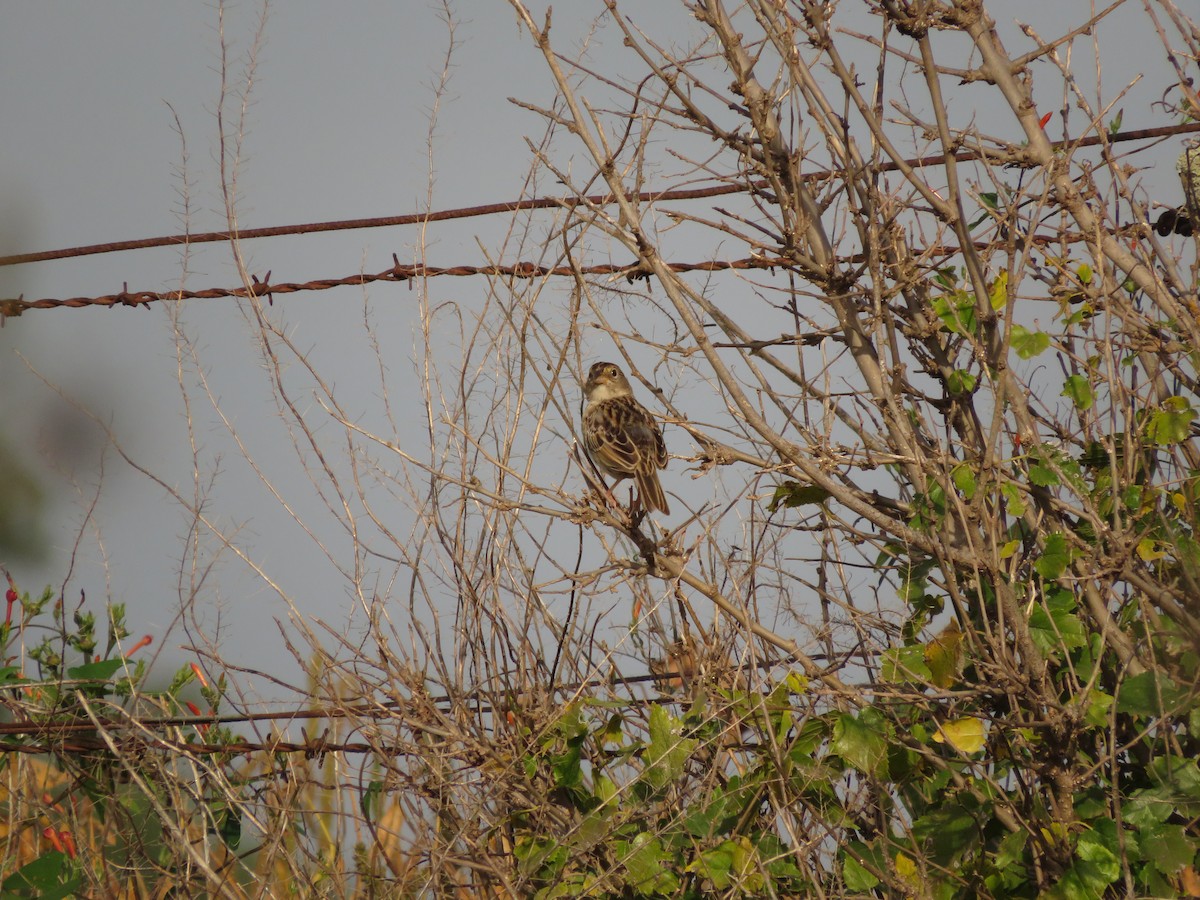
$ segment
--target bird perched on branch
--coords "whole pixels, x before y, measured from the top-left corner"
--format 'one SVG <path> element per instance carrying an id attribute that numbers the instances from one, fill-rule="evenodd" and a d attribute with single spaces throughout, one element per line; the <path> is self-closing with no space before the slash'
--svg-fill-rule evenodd
<path id="1" fill-rule="evenodd" d="M 603 473 L 620 481 L 627 478 L 634 478 L 638 491 L 637 502 L 648 511 L 658 510 L 668 515 L 669 509 L 658 475 L 658 470 L 666 467 L 668 460 L 666 449 L 658 424 L 649 412 L 634 398 L 632 388 L 621 368 L 611 362 L 597 362 L 591 368 L 584 389 L 587 405 L 583 415 L 582 431 L 584 445 L 590 458 Z"/>

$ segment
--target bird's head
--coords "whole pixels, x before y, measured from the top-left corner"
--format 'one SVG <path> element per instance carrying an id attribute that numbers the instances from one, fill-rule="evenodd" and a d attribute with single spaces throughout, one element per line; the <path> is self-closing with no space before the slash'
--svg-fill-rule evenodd
<path id="1" fill-rule="evenodd" d="M 610 362 L 597 362 L 591 367 L 587 381 L 584 387 L 585 396 L 589 402 L 598 402 L 613 398 L 632 395 L 632 389 L 627 378 L 619 366 Z"/>

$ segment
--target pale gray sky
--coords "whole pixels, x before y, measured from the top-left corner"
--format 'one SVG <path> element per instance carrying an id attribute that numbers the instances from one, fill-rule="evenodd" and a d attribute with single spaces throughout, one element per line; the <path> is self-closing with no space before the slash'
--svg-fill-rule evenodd
<path id="1" fill-rule="evenodd" d="M 224 228 L 216 161 L 220 66 L 217 10 L 209 3 L 10 3 L 0 14 L 0 255 L 179 233 L 185 192 L 193 232 Z M 104 457 L 103 489 L 89 526 L 82 525 L 95 490 L 100 451 L 30 367 L 106 419 L 130 453 L 166 480 L 187 487 L 191 464 L 168 318 L 162 309 L 66 309 L 30 312 L 0 330 L 0 429 L 35 461 L 44 456 L 53 552 L 45 564 L 10 566 L 25 589 L 64 582 L 76 536 L 84 528 L 67 593 L 128 602 L 132 629 L 162 641 L 178 605 L 177 582 L 186 519 L 156 486 L 108 452 Z M 289 1 L 271 7 L 257 64 L 240 177 L 240 224 L 247 228 L 415 212 L 426 206 L 429 120 L 450 37 L 442 11 L 429 3 L 322 3 Z M 543 62 L 503 1 L 457 3 L 450 85 L 438 105 L 432 209 L 517 199 L 531 160 L 524 138 L 543 133 L 537 117 L 506 102 L 510 96 L 549 106 L 554 94 Z M 239 539 L 306 612 L 338 624 L 351 604 L 341 581 L 244 467 L 210 409 L 198 409 L 204 469 L 220 474 L 210 512 L 224 523 L 245 523 Z M 301 484 L 235 303 L 220 299 L 187 302 L 182 313 L 223 407 L 286 488 Z M 394 251 L 403 263 L 416 260 L 418 230 L 395 228 L 270 239 L 246 244 L 251 272 L 296 281 L 386 269 Z M 0 296 L 59 297 L 178 287 L 182 272 L 178 250 L 160 249 L 0 268 Z M 286 612 L 278 598 L 229 556 L 205 585 L 205 623 L 228 659 L 266 670 L 290 670 L 272 621 Z M 364 293 L 346 289 L 282 298 L 296 343 L 309 349 L 345 398 L 362 378 L 361 415 L 378 404 L 359 330 Z M 498 217 L 433 226 L 428 235 L 431 265 L 482 264 L 479 246 L 496 247 L 508 223 Z M 1147 22 L 1126 18 L 1101 29 L 1106 92 L 1137 77 L 1141 51 L 1157 49 Z M 395 375 L 407 377 L 415 301 L 407 285 L 375 285 L 369 303 L 395 338 Z M 230 89 L 240 92 L 258 15 L 258 4 L 244 1 L 225 13 Z M 1090 14 L 1090 3 L 994 3 L 1053 35 Z M 186 284 L 192 290 L 237 282 L 224 244 L 194 249 Z M 562 52 L 575 52 L 603 3 L 558 4 L 553 35 Z M 1122 103 L 1125 129 L 1169 124 L 1152 106 L 1162 85 L 1141 85 Z M 642 23 L 666 42 L 687 43 L 690 20 L 670 4 L 655 4 Z M 627 58 L 610 28 L 594 45 L 594 62 L 607 71 Z M 1146 177 L 1173 199 L 1175 144 L 1162 148 L 1163 170 Z M 462 279 L 433 285 L 442 298 L 470 299 L 484 286 Z M 1012 119 L 971 107 L 983 132 L 1010 134 Z M 172 649 L 187 639 L 177 631 L 164 640 L 172 667 L 187 658 Z M 172 108 L 179 117 L 188 152 L 186 175 Z M 297 487 L 295 503 L 316 510 L 312 491 Z M 1064 98 L 1039 95 L 1039 106 L 1058 112 Z M 561 143 L 557 162 L 567 162 L 575 149 Z M 1091 78 L 1094 62 L 1086 60 L 1079 77 Z M 547 179 L 538 192 L 552 195 L 558 187 Z M 1010 48 L 1023 39 L 1007 24 Z M 228 117 L 239 113 L 236 97 L 225 106 Z M 1047 130 L 1061 136 L 1058 114 Z"/>

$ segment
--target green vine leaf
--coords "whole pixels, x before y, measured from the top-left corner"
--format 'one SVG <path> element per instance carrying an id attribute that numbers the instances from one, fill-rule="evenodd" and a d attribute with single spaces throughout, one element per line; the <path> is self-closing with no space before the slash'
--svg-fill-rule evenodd
<path id="1" fill-rule="evenodd" d="M 1013 325 L 1010 337 L 1012 347 L 1020 358 L 1027 360 L 1037 356 L 1046 350 L 1050 344 L 1050 339 L 1048 334 L 1038 331 L 1032 332 L 1020 325 Z"/>

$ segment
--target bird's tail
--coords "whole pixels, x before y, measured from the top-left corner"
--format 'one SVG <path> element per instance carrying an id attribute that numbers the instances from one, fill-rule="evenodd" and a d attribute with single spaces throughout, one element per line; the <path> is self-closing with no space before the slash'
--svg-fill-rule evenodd
<path id="1" fill-rule="evenodd" d="M 648 511 L 659 510 L 665 515 L 669 513 L 669 507 L 663 490 L 656 473 L 651 473 L 644 475 L 638 475 L 636 479 L 638 488 L 639 499 L 643 507 Z"/>

